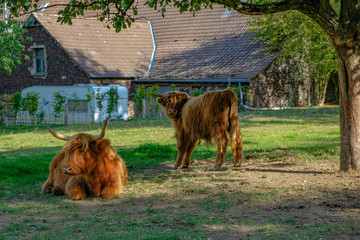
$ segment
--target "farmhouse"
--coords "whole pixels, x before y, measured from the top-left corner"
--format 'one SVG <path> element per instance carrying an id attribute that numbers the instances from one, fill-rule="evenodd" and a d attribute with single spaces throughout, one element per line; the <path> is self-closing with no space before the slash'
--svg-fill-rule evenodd
<path id="1" fill-rule="evenodd" d="M 249 32 L 251 18 L 214 4 L 214 9 L 204 9 L 194 15 L 187 12 L 180 14 L 177 8 L 168 8 L 164 19 L 159 12 L 142 5 L 145 1 L 140 1 L 138 5 L 139 9 L 136 21 L 132 26 L 117 33 L 96 19 L 96 13 L 89 12 L 82 18 L 74 19 L 71 26 L 58 24 L 56 13 L 63 7 L 57 6 L 35 12 L 28 16 L 28 23 L 24 26 L 34 41 L 26 43 L 25 53 L 31 57 L 30 62 L 25 62 L 14 70 L 11 76 L 6 76 L 5 72 L 0 69 L 0 93 L 13 93 L 34 85 L 54 85 L 95 84 L 100 85 L 119 84 L 128 88 L 130 97 L 137 85 L 160 85 L 160 94 L 170 90 L 170 85 L 175 85 L 180 90 L 189 92 L 193 89 L 201 87 L 205 90 L 225 88 L 229 83 L 236 87 L 241 86 L 249 90 L 243 92 L 243 102 L 251 107 L 275 107 L 280 105 L 303 104 L 307 99 L 309 84 L 302 79 L 290 79 L 287 68 L 276 65 L 276 54 L 266 52 L 262 43 L 253 39 L 254 34 Z M 69 1 L 57 0 L 49 4 L 66 3 Z"/>

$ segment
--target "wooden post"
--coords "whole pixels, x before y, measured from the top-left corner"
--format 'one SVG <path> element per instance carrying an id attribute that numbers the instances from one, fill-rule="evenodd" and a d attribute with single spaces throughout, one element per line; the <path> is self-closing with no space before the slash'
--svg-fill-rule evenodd
<path id="1" fill-rule="evenodd" d="M 241 84 L 239 81 L 238 85 L 239 89 L 239 94 L 240 106 L 244 105 L 243 104 L 243 97 Z"/>
<path id="2" fill-rule="evenodd" d="M 256 95 L 257 107 L 257 111 L 259 111 L 259 95 Z"/>
<path id="3" fill-rule="evenodd" d="M 65 126 L 68 126 L 68 103 L 65 103 L 65 117 L 64 122 L 65 120 Z"/>
<path id="4" fill-rule="evenodd" d="M 142 118 L 146 118 L 146 116 L 147 108 L 145 99 L 142 99 Z"/>
<path id="5" fill-rule="evenodd" d="M 311 107 L 311 81 L 309 78 L 309 82 L 308 95 L 308 107 Z"/>

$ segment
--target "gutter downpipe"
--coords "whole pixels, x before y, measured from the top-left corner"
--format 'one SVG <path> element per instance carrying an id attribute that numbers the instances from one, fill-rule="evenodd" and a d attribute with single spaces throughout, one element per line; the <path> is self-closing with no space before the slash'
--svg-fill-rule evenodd
<path id="1" fill-rule="evenodd" d="M 238 82 L 239 92 L 240 105 L 242 106 L 243 105 L 243 101 L 242 90 L 241 82 Z"/>
<path id="2" fill-rule="evenodd" d="M 3 21 L 6 25 L 8 23 L 8 19 L 7 21 L 8 17 L 8 12 L 6 2 L 4 2 L 3 5 Z"/>
<path id="3" fill-rule="evenodd" d="M 154 61 L 155 55 L 157 49 L 157 45 L 155 40 L 154 31 L 153 33 L 153 28 L 152 24 L 150 20 L 148 20 L 149 26 L 150 26 L 150 30 L 152 38 L 154 48 L 153 46 L 153 49 L 152 54 L 150 60 L 149 66 L 147 70 L 143 76 L 141 77 L 145 76 L 148 76 L 149 75 Z"/>

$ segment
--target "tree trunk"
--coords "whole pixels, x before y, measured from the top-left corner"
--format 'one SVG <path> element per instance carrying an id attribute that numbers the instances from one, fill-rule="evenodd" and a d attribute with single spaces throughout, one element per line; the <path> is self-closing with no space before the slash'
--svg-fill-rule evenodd
<path id="1" fill-rule="evenodd" d="M 340 171 L 347 171 L 354 169 L 360 172 L 360 64 L 360 51 L 356 46 L 350 47 L 344 45 L 335 47 L 338 55 L 338 62 L 339 70 L 338 74 L 339 84 L 339 94 L 340 116 L 341 144 Z"/>
<path id="2" fill-rule="evenodd" d="M 328 84 L 331 75 L 330 73 L 324 78 L 317 77 L 317 84 L 318 88 L 317 103 L 318 105 L 323 106 L 325 103 L 327 90 Z"/>

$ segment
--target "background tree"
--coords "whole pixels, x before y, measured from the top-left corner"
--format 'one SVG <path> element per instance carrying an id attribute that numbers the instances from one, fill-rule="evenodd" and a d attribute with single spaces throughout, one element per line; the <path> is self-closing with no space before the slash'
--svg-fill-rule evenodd
<path id="1" fill-rule="evenodd" d="M 180 12 L 189 11 L 194 13 L 202 8 L 212 7 L 212 4 L 218 4 L 244 14 L 259 15 L 295 10 L 310 17 L 327 33 L 334 47 L 336 53 L 338 64 L 338 70 L 340 105 L 341 152 L 340 161 L 340 170 L 344 171 L 348 171 L 353 168 L 360 171 L 360 116 L 359 112 L 360 106 L 360 0 L 335 0 L 331 3 L 341 6 L 340 11 L 327 0 L 207 0 L 148 0 L 145 4 L 165 14 L 167 6 L 174 6 L 179 8 Z M 99 11 L 98 20 L 107 22 L 109 27 L 112 26 L 118 31 L 132 24 L 137 13 L 137 6 L 138 2 L 134 0 L 104 0 L 100 1 L 94 0 L 73 0 L 60 11 L 59 21 L 63 23 L 71 23 L 71 19 L 75 17 L 84 15 L 84 11 L 95 10 Z M 33 8 L 37 8 L 37 0 L 18 0 L 20 1 L 0 0 L 1 4 L 5 1 L 9 4 L 10 9 L 13 14 L 17 14 L 20 12 L 26 12 Z"/>
<path id="2" fill-rule="evenodd" d="M 0 68 L 5 70 L 7 74 L 11 74 L 12 70 L 17 66 L 15 65 L 21 64 L 24 59 L 29 61 L 29 57 L 22 54 L 25 48 L 23 44 L 26 41 L 32 41 L 32 38 L 28 37 L 27 39 L 22 37 L 26 30 L 21 27 L 21 23 L 17 21 L 13 20 L 9 20 L 8 22 L 3 22 L 5 21 L 0 22 Z"/>
<path id="3" fill-rule="evenodd" d="M 251 31 L 255 33 L 257 38 L 267 43 L 269 51 L 276 51 L 280 53 L 279 61 L 286 61 L 288 63 L 291 73 L 296 76 L 300 76 L 305 79 L 308 78 L 313 78 L 316 92 L 315 96 L 316 104 L 322 105 L 325 103 L 326 91 L 329 80 L 333 73 L 337 71 L 337 62 L 335 50 L 328 35 L 310 18 L 298 12 L 292 11 L 265 15 L 261 17 L 255 18 L 251 27 Z"/>

